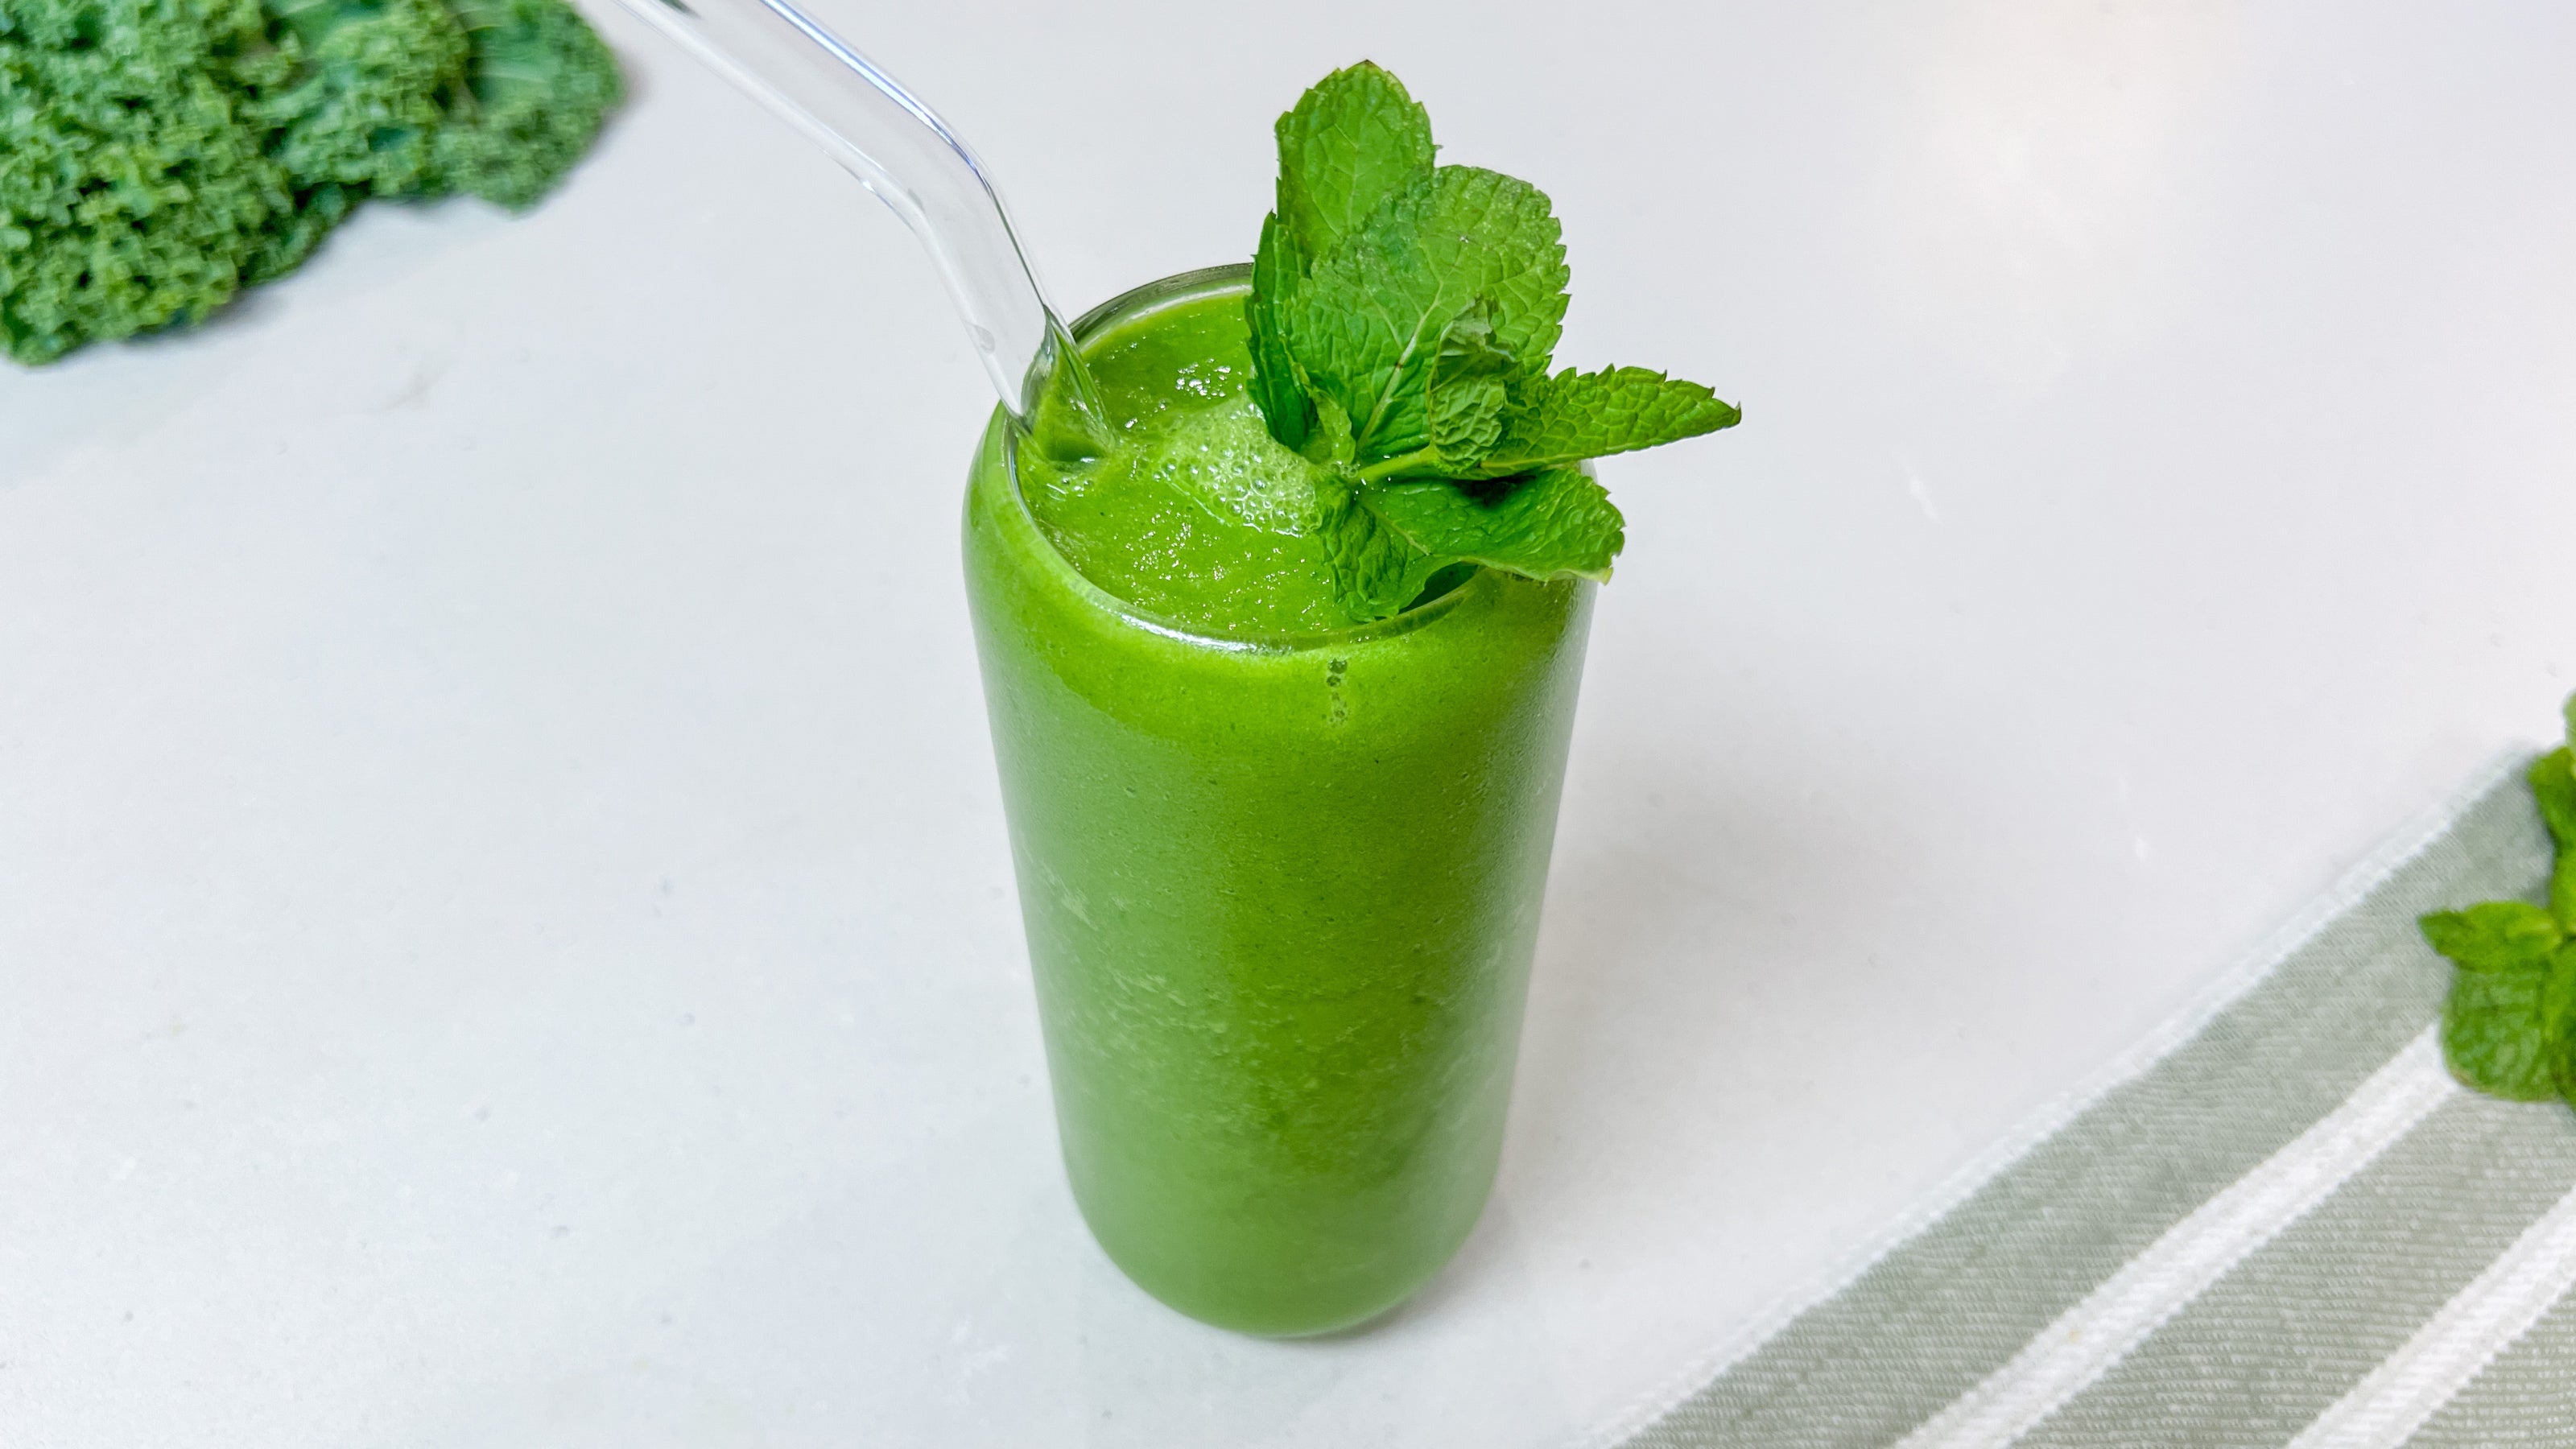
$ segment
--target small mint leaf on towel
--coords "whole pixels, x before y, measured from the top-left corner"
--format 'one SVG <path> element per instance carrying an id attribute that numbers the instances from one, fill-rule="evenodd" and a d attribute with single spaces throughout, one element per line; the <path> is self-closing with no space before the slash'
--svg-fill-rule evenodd
<path id="1" fill-rule="evenodd" d="M 2446 1061 L 2460 1081 L 2483 1092 L 2519 1101 L 2561 1097 L 2576 1107 L 2576 769 L 2569 748 L 2563 746 L 2535 760 L 2524 776 L 2555 850 L 2548 909 L 2523 901 L 2499 901 L 2424 915 L 2419 923 L 2428 944 L 2458 967 L 2443 1009 L 2441 1032 Z M 2576 736 L 2576 696 L 2565 705 L 2571 736 Z"/>
<path id="2" fill-rule="evenodd" d="M 2543 1100 L 2564 1095 L 2570 1059 L 2564 1030 L 2571 986 L 2576 986 L 2576 954 L 2565 950 L 2563 933 L 2549 912 L 2523 902 L 2493 902 L 2423 917 L 2420 924 L 2429 943 L 2459 966 L 2444 1006 L 2441 1033 L 2445 1057 L 2455 1077 L 2473 1089 L 2511 1100 Z"/>
<path id="3" fill-rule="evenodd" d="M 2560 1069 L 2563 1052 L 2549 1030 L 2553 971 L 2545 962 L 2532 968 L 2504 971 L 2460 971 L 2444 1004 L 2441 1035 L 2445 1058 L 2455 1078 L 2476 1090 L 2509 1100 L 2536 1101 L 2562 1096 Z"/>
<path id="4" fill-rule="evenodd" d="M 2477 1090 L 2512 1100 L 2541 1100 L 2564 1095 L 2576 1084 L 2576 1039 L 2570 1039 L 2571 1012 L 2576 1012 L 2576 952 L 2549 913 L 2524 902 L 2492 902 L 2421 918 L 2427 940 L 2459 966 L 2443 1010 L 2442 1035 L 2445 1056 L 2455 1076 Z"/>
<path id="5" fill-rule="evenodd" d="M 2566 937 L 2552 914 L 2527 902 L 2501 901 L 2474 905 L 2462 911 L 2436 912 L 2422 917 L 2419 924 L 2435 950 L 2471 973 L 2505 972 L 2536 969 Z"/>
<path id="6" fill-rule="evenodd" d="M 2571 942 L 2555 952 L 2544 971 L 2539 1006 L 2540 1028 L 2557 1094 L 2576 1106 L 2576 942 Z"/>
<path id="7" fill-rule="evenodd" d="M 2557 847 L 2550 894 L 2552 911 L 2561 925 L 2576 930 L 2576 769 L 2571 769 L 2571 751 L 2564 746 L 2536 760 L 2526 776 L 2542 817 Z"/>

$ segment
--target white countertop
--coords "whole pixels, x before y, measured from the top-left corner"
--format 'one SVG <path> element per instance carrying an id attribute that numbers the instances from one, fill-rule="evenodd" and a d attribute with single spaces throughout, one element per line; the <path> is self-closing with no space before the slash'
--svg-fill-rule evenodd
<path id="1" fill-rule="evenodd" d="M 1270 187 L 1270 120 L 1329 67 L 1371 55 L 1427 101 L 1449 158 L 1528 176 L 1566 217 L 1576 294 L 1560 362 L 1668 366 L 1746 405 L 1739 431 L 1604 467 L 1633 540 L 1598 615 L 1502 1183 L 1474 1241 L 1420 1301 L 1374 1332 L 1306 1345 L 1247 1341 L 1177 1318 L 1128 1285 L 1087 1240 L 1061 1181 L 953 541 L 963 473 L 988 397 L 926 262 L 889 214 L 790 134 L 619 13 L 599 17 L 634 72 L 636 102 L 565 192 L 517 222 L 470 204 L 365 214 L 310 269 L 197 335 L 0 376 L 0 1437 L 35 1446 L 1564 1446 L 1665 1386 L 2162 1017 L 2500 747 L 2543 738 L 2576 675 L 2576 195 L 2568 6 L 1474 4 L 883 6 L 828 0 L 818 6 L 980 147 L 1068 312 L 1159 274 L 1248 256 Z"/>

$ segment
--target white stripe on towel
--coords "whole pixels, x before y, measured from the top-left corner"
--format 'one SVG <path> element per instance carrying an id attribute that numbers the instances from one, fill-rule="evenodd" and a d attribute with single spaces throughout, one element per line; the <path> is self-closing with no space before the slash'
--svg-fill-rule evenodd
<path id="1" fill-rule="evenodd" d="M 2019 1438 L 2096 1380 L 2177 1312 L 2251 1253 L 2319 1204 L 2460 1090 L 2443 1069 L 2436 1028 L 2427 1028 L 2366 1081 L 2336 1110 L 2183 1219 L 2042 1332 L 2010 1361 L 1902 1440 L 1897 1449 L 1995 1449 Z"/>
<path id="2" fill-rule="evenodd" d="M 2568 1193 L 2406 1342 L 2300 1434 L 2288 1449 L 2391 1449 L 2402 1444 L 2576 1285 L 2576 1191 Z"/>

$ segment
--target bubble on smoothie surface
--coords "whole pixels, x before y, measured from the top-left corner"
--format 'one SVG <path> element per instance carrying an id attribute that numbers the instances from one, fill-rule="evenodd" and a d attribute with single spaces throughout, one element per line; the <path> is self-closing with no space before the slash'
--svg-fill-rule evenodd
<path id="1" fill-rule="evenodd" d="M 1253 401 L 1238 389 L 1215 405 L 1187 413 L 1162 437 L 1150 445 L 1136 466 L 1140 479 L 1181 493 L 1227 522 L 1290 537 L 1305 537 L 1309 532 L 1315 504 L 1317 466 L 1274 441 Z"/>

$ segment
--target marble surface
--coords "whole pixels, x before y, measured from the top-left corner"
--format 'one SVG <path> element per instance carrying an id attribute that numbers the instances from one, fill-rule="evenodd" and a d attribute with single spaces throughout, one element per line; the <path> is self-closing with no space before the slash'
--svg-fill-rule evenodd
<path id="1" fill-rule="evenodd" d="M 1668 366 L 1745 403 L 1737 433 L 1604 467 L 1633 539 L 1599 611 L 1502 1184 L 1473 1242 L 1425 1297 L 1376 1331 L 1314 1344 L 1248 1342 L 1176 1318 L 1127 1285 L 1086 1239 L 1061 1182 L 954 552 L 957 504 L 986 386 L 909 236 L 815 152 L 619 13 L 601 15 L 638 93 L 591 165 L 537 214 L 377 208 L 307 271 L 195 335 L 0 375 L 0 1439 L 14 1446 L 1574 1446 L 1655 1394 L 2158 1020 L 2501 747 L 2545 737 L 2576 667 L 2576 173 L 2565 165 L 2576 10 L 2541 4 L 1730 4 L 824 4 L 817 6 L 978 144 L 1067 311 L 1159 274 L 1247 256 L 1267 197 L 1269 120 L 1328 67 L 1371 55 L 1430 104 L 1447 156 L 1524 174 L 1557 198 L 1577 280 L 1561 361 Z"/>

